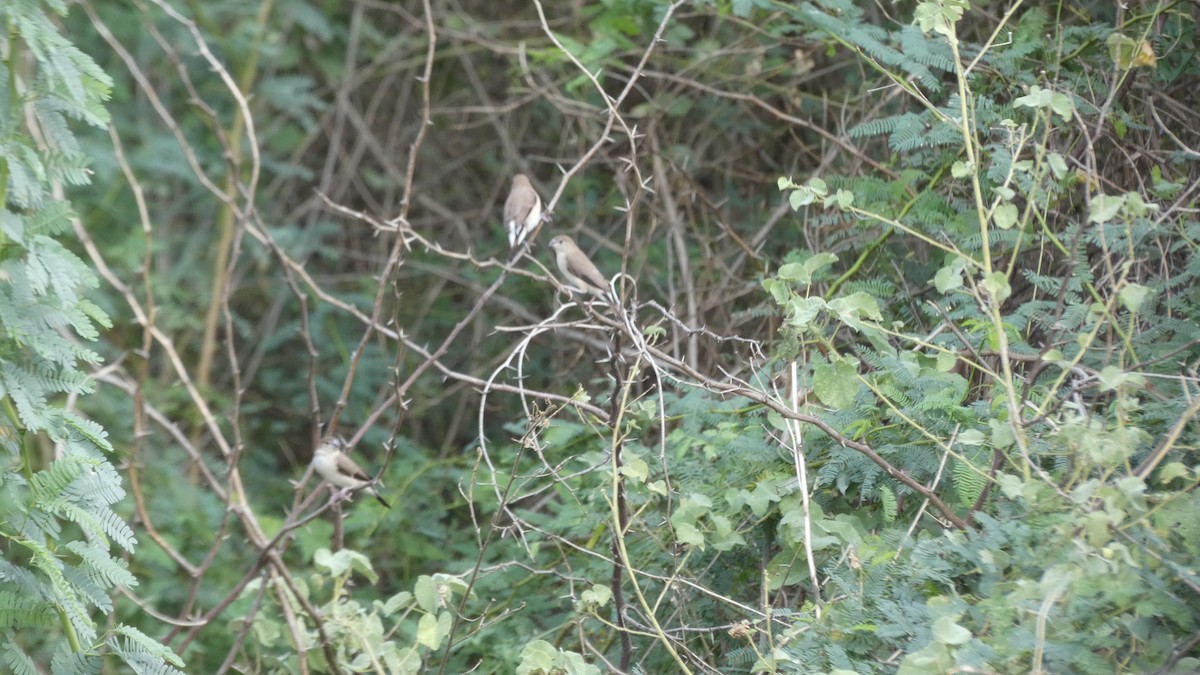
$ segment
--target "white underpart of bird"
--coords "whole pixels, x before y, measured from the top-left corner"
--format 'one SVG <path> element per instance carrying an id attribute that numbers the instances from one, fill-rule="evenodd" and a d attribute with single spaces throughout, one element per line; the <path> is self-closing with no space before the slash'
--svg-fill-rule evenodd
<path id="1" fill-rule="evenodd" d="M 371 495 L 387 508 L 391 506 L 371 484 L 371 479 L 361 467 L 345 454 L 341 440 L 335 438 L 323 442 L 315 451 L 312 461 L 313 468 L 325 481 L 336 488 L 355 490 L 361 490 Z"/>
<path id="2" fill-rule="evenodd" d="M 515 249 L 522 245 L 525 240 L 534 230 L 540 221 L 542 213 L 542 206 L 540 198 L 532 186 L 527 176 L 523 174 L 518 174 L 514 176 L 511 190 L 504 207 L 504 218 L 510 249 Z"/>

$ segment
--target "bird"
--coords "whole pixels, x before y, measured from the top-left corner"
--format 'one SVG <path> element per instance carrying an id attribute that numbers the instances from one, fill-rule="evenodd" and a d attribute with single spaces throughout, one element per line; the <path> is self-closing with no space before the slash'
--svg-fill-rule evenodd
<path id="1" fill-rule="evenodd" d="M 525 174 L 516 174 L 513 178 L 511 190 L 504 206 L 504 222 L 507 230 L 510 249 L 514 251 L 520 247 L 528 235 L 532 233 L 542 217 L 542 202 Z"/>
<path id="2" fill-rule="evenodd" d="M 549 247 L 556 252 L 556 261 L 559 269 L 571 287 L 612 303 L 612 298 L 607 280 L 571 237 L 566 235 L 556 235 L 549 243 Z"/>
<path id="3" fill-rule="evenodd" d="M 344 442 L 340 438 L 332 437 L 322 442 L 315 452 L 312 461 L 312 467 L 327 483 L 336 488 L 352 490 L 360 489 L 373 496 L 385 507 L 391 509 L 390 505 L 371 484 L 372 480 L 361 467 L 345 454 Z"/>

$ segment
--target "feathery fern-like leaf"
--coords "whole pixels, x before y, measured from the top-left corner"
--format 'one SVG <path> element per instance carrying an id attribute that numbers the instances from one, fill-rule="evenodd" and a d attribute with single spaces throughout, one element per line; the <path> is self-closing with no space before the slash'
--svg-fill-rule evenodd
<path id="1" fill-rule="evenodd" d="M 39 675 L 36 663 L 22 650 L 12 634 L 5 632 L 5 643 L 3 660 L 13 675 Z"/>
<path id="2" fill-rule="evenodd" d="M 110 644 L 119 635 L 123 640 L 125 650 L 135 649 L 157 661 L 164 661 L 177 668 L 184 668 L 184 662 L 176 653 L 131 625 L 120 624 L 114 629 L 113 636 L 109 638 Z M 145 671 L 167 675 L 182 675 L 181 671 L 170 668 L 163 670 Z"/>
<path id="3" fill-rule="evenodd" d="M 969 505 L 975 504 L 985 488 L 987 480 L 977 467 L 973 469 L 958 459 L 952 459 L 952 475 L 959 500 L 962 504 Z"/>

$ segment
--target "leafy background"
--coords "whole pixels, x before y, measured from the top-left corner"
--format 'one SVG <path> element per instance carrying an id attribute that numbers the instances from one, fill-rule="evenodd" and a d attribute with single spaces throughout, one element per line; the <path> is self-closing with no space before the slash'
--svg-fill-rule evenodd
<path id="1" fill-rule="evenodd" d="M 1198 457 L 1200 82 L 1195 2 L 972 5 L 956 0 L 890 5 L 844 2 L 353 2 L 64 3 L 27 1 L 4 6 L 0 305 L 5 450 L 0 659 L 14 672 L 523 672 L 1187 673 L 1200 669 Z M 336 505 L 306 470 L 313 446 L 335 431 L 382 480 L 390 511 L 367 498 Z M 622 292 L 622 311 L 585 307 L 557 289 L 546 240 L 571 233 Z M 509 264 L 499 217 L 512 173 L 527 172 L 553 215 L 527 255 Z"/>

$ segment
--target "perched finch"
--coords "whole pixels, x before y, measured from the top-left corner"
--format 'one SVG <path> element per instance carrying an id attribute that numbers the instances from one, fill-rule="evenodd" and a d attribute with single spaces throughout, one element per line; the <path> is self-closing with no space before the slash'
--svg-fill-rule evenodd
<path id="1" fill-rule="evenodd" d="M 557 265 L 569 286 L 604 300 L 612 302 L 609 285 L 606 279 L 570 236 L 557 235 L 549 243 L 549 247 L 555 251 Z"/>
<path id="2" fill-rule="evenodd" d="M 513 177 L 512 187 L 504 206 L 504 221 L 508 236 L 509 243 L 512 250 L 519 248 L 526 238 L 536 227 L 542 215 L 542 202 L 525 174 L 518 174 Z"/>
<path id="3" fill-rule="evenodd" d="M 390 509 L 390 505 L 371 484 L 371 479 L 362 468 L 345 454 L 343 441 L 335 437 L 325 441 L 316 449 L 312 462 L 313 469 L 328 483 L 335 488 L 355 490 L 360 489 L 376 498 L 381 504 Z"/>

